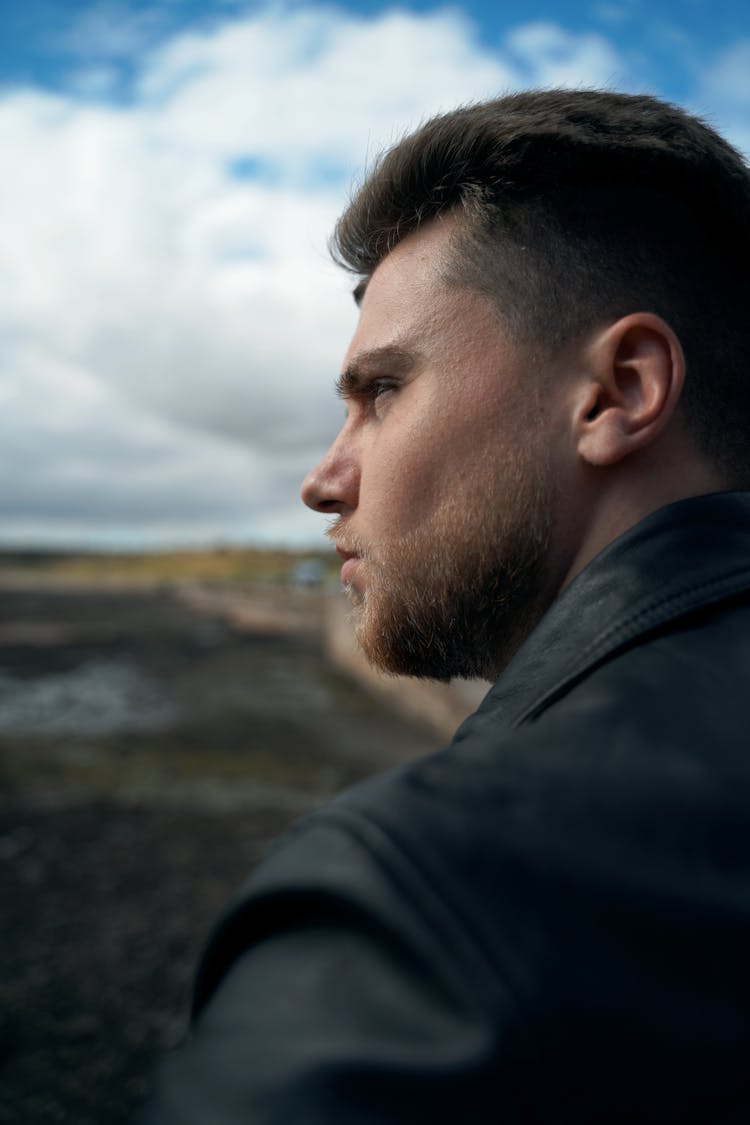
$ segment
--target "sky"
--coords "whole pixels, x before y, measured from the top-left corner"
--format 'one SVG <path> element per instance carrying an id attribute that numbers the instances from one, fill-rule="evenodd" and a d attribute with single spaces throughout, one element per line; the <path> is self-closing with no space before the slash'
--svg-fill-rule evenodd
<path id="1" fill-rule="evenodd" d="M 332 388 L 356 320 L 350 281 L 327 260 L 326 240 L 352 186 L 377 153 L 427 116 L 465 102 L 520 88 L 546 86 L 600 87 L 654 93 L 700 114 L 750 155 L 750 6 L 743 0 L 521 0 L 464 2 L 251 3 L 233 0 L 0 0 L 0 547 L 130 548 L 237 543 L 321 547 L 324 521 L 299 502 L 299 483 L 335 434 L 343 415 Z"/>

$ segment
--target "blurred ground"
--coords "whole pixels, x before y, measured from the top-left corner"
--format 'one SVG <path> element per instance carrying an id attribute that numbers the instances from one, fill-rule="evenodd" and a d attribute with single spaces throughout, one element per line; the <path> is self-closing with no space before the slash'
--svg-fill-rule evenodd
<path id="1" fill-rule="evenodd" d="M 267 844 L 294 818 L 354 780 L 435 747 L 435 734 L 397 718 L 328 666 L 322 655 L 316 592 L 275 593 L 275 613 L 259 612 L 255 632 L 240 631 L 164 591 L 72 588 L 25 588 L 0 589 L 0 900 L 2 904 L 3 956 L 0 966 L 0 1123 L 101 1125 L 131 1122 L 149 1088 L 155 1062 L 184 1032 L 191 977 L 202 941 L 223 903 L 256 863 Z"/>

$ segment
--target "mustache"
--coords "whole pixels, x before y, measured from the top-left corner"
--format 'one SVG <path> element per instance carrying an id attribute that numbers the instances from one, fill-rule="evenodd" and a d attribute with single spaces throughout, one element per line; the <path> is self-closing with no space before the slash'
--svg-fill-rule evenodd
<path id="1" fill-rule="evenodd" d="M 325 530 L 326 537 L 332 541 L 335 547 L 347 554 L 361 558 L 367 554 L 364 542 L 349 528 L 344 517 L 336 516 L 327 526 Z"/>

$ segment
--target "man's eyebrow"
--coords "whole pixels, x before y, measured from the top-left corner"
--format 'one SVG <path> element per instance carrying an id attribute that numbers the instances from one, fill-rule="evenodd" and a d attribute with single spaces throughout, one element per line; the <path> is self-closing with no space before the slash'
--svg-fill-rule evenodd
<path id="1" fill-rule="evenodd" d="M 414 366 L 416 359 L 414 353 L 398 346 L 390 345 L 358 353 L 346 367 L 336 381 L 335 387 L 337 395 L 343 398 L 352 397 L 362 390 L 373 377 L 379 375 L 404 375 Z"/>

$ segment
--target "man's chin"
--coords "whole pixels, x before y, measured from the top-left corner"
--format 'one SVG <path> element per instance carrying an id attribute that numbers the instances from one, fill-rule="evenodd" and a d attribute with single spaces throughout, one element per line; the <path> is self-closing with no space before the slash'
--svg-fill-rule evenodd
<path id="1" fill-rule="evenodd" d="M 344 584 L 343 589 L 347 597 L 352 612 L 357 614 L 354 619 L 356 625 L 359 629 L 359 612 L 364 608 L 366 600 L 365 589 L 361 583 L 351 581 Z"/>
<path id="2" fill-rule="evenodd" d="M 478 606 L 467 600 L 466 591 L 452 591 L 442 597 L 425 582 L 420 589 L 396 592 L 366 584 L 354 586 L 348 591 L 357 641 L 363 653 L 372 666 L 384 673 L 447 682 L 454 678 L 494 680 L 523 642 L 544 611 L 545 605 L 540 588 L 532 581 L 509 592 L 507 578 L 493 583 L 487 580 L 483 597 L 477 598 Z"/>
<path id="3" fill-rule="evenodd" d="M 358 645 L 372 667 L 384 674 L 448 681 L 454 674 L 446 668 L 440 655 L 443 649 L 439 641 L 434 646 L 426 642 L 419 629 L 414 629 L 413 612 L 405 607 L 395 612 L 393 606 L 387 607 L 361 589 L 349 591 L 352 620 Z"/>

